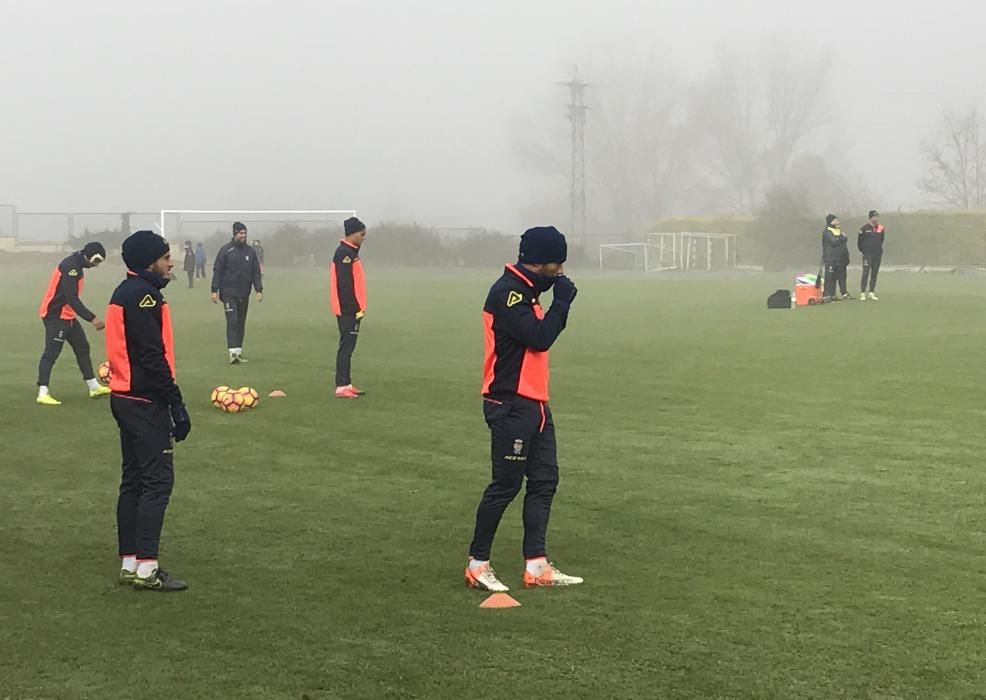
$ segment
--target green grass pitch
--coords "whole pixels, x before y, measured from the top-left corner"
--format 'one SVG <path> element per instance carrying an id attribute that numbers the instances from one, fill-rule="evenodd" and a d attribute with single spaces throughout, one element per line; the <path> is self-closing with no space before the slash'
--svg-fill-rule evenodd
<path id="1" fill-rule="evenodd" d="M 522 590 L 519 502 L 508 510 L 494 547 L 494 566 L 524 607 L 502 611 L 477 609 L 483 595 L 463 588 L 462 573 L 476 505 L 489 473 L 487 436 L 478 395 L 482 356 L 481 304 L 498 268 L 473 272 L 380 270 L 367 252 L 370 305 L 354 360 L 354 379 L 369 394 L 356 401 L 336 401 L 331 394 L 337 332 L 329 311 L 324 270 L 269 270 L 265 301 L 251 304 L 245 347 L 250 365 L 227 366 L 222 313 L 203 286 L 189 291 L 180 278 L 165 290 L 175 321 L 179 380 L 193 418 L 193 433 L 176 451 L 176 487 L 165 525 L 161 562 L 192 587 L 183 595 L 142 595 L 116 585 L 115 500 L 119 468 L 118 436 L 106 402 L 88 400 L 68 348 L 57 363 L 51 388 L 63 407 L 35 406 L 33 383 L 44 336 L 36 311 L 49 269 L 7 267 L 0 276 L 0 426 L 0 699 L 133 697 L 282 699 L 375 698 L 986 698 L 986 474 L 983 450 L 986 280 L 971 276 L 883 274 L 880 300 L 768 313 L 764 299 L 789 276 L 573 276 L 581 288 L 568 327 L 552 353 L 552 385 L 562 476 L 549 534 L 549 551 L 562 570 L 586 577 L 585 585 L 567 590 Z M 226 416 L 209 405 L 210 388 L 251 384 L 265 397 L 254 412 Z M 88 274 L 84 300 L 101 311 L 122 270 L 111 265 Z M 101 336 L 87 327 L 97 363 L 103 359 Z M 265 398 L 276 387 L 288 397 Z"/>

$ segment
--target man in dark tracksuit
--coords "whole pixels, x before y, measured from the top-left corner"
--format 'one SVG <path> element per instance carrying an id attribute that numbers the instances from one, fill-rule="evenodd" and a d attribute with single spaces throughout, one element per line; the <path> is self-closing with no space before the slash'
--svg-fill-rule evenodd
<path id="1" fill-rule="evenodd" d="M 885 228 L 879 221 L 879 213 L 875 210 L 871 210 L 868 216 L 869 222 L 860 229 L 858 236 L 858 248 L 863 256 L 863 263 L 860 300 L 865 300 L 867 296 L 867 284 L 869 284 L 869 290 L 868 299 L 873 300 L 878 300 L 875 290 L 879 271 L 882 259 L 883 246 L 885 237 Z"/>
<path id="2" fill-rule="evenodd" d="M 823 302 L 838 301 L 850 298 L 847 289 L 847 269 L 849 261 L 848 248 L 846 238 L 841 231 L 839 219 L 834 214 L 829 214 L 826 219 L 826 227 L 822 235 L 822 244 L 823 260 L 825 268 L 824 281 Z M 837 283 L 841 294 L 836 295 L 836 287 Z"/>
<path id="3" fill-rule="evenodd" d="M 361 323 L 366 310 L 366 288 L 362 264 L 359 253 L 367 232 L 365 226 L 357 217 L 351 217 L 344 222 L 345 235 L 335 253 L 330 268 L 330 304 L 332 312 L 336 316 L 340 337 L 336 360 L 336 398 L 357 398 L 364 393 L 353 386 L 351 376 L 351 360 L 358 338 Z"/>
<path id="4" fill-rule="evenodd" d="M 54 365 L 66 341 L 73 348 L 80 371 L 89 388 L 90 397 L 95 398 L 109 394 L 109 390 L 96 381 L 92 366 L 89 343 L 78 318 L 92 323 L 97 330 L 103 330 L 104 322 L 85 306 L 80 298 L 84 283 L 84 270 L 98 266 L 107 257 L 104 247 L 99 242 L 89 242 L 80 250 L 63 259 L 53 272 L 41 303 L 39 312 L 45 328 L 45 347 L 39 362 L 37 403 L 44 405 L 58 405 L 62 403 L 49 394 L 50 377 Z"/>
<path id="5" fill-rule="evenodd" d="M 117 504 L 118 541 L 121 560 L 120 583 L 133 585 L 136 590 L 179 591 L 188 588 L 184 582 L 173 578 L 159 567 L 159 543 L 165 513 L 174 484 L 173 443 L 183 441 L 190 432 L 191 422 L 175 379 L 175 361 L 170 309 L 161 292 L 167 284 L 172 264 L 168 243 L 153 231 L 137 231 L 123 242 L 122 256 L 128 268 L 127 278 L 114 290 L 107 311 L 106 340 L 111 372 L 111 410 L 120 430 L 122 457 L 122 475 Z"/>
<path id="6" fill-rule="evenodd" d="M 234 222 L 233 227 L 233 240 L 218 252 L 214 261 L 214 271 L 211 288 L 211 299 L 213 304 L 222 299 L 227 325 L 227 342 L 230 365 L 248 361 L 242 355 L 242 348 L 245 335 L 245 327 L 251 286 L 255 289 L 258 303 L 263 300 L 263 287 L 259 261 L 253 248 L 246 243 L 247 227 L 240 222 Z"/>
<path id="7" fill-rule="evenodd" d="M 186 241 L 185 245 L 183 263 L 183 270 L 187 276 L 187 288 L 191 289 L 193 287 L 195 268 L 195 254 L 190 241 Z"/>
<path id="8" fill-rule="evenodd" d="M 562 574 L 546 557 L 546 532 L 558 478 L 555 430 L 548 402 L 548 351 L 567 324 L 570 306 L 578 292 L 574 284 L 562 273 L 567 254 L 565 236 L 552 226 L 526 230 L 521 239 L 518 264 L 507 265 L 503 275 L 492 285 L 484 306 L 485 340 L 484 380 L 482 389 L 484 417 L 491 432 L 492 479 L 480 500 L 465 578 L 467 586 L 497 593 L 509 590 L 497 577 L 490 565 L 492 543 L 504 511 L 519 492 L 526 476 L 527 484 L 523 510 L 525 571 L 523 580 L 525 587 L 571 585 L 582 583 L 583 578 Z M 553 302 L 546 314 L 540 306 L 540 294 L 553 287 Z"/>

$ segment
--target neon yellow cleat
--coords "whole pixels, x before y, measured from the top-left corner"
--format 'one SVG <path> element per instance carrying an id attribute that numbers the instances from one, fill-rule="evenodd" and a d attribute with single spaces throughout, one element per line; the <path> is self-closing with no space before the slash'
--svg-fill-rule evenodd
<path id="1" fill-rule="evenodd" d="M 37 397 L 36 402 L 42 405 L 53 405 L 51 406 L 61 405 L 61 402 L 57 400 L 49 394 L 45 394 L 45 395 Z"/>
<path id="2" fill-rule="evenodd" d="M 111 390 L 105 386 L 101 386 L 96 389 L 90 390 L 89 394 L 90 398 L 98 398 L 104 396 L 111 395 Z"/>

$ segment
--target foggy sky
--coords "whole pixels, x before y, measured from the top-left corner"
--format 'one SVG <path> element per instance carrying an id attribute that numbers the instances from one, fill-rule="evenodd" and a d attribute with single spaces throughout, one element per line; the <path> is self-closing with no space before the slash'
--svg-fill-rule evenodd
<path id="1" fill-rule="evenodd" d="M 177 1 L 155 4 L 96 0 L 88 3 L 0 0 L 0 203 L 16 203 L 22 210 L 137 211 L 167 208 L 356 208 L 364 220 L 401 219 L 437 226 L 492 226 L 514 231 L 532 224 L 522 216 L 534 184 L 513 155 L 517 118 L 556 99 L 558 123 L 564 124 L 565 91 L 556 85 L 578 60 L 591 81 L 592 50 L 644 44 L 656 46 L 680 74 L 699 75 L 718 40 L 759 42 L 781 32 L 834 52 L 828 108 L 846 155 L 846 167 L 861 173 L 881 210 L 925 204 L 914 184 L 921 172 L 918 143 L 929 134 L 944 106 L 964 107 L 982 97 L 986 44 L 982 39 L 983 2 L 762 0 L 758 2 L 581 0 L 545 2 L 438 0 L 413 2 Z"/>

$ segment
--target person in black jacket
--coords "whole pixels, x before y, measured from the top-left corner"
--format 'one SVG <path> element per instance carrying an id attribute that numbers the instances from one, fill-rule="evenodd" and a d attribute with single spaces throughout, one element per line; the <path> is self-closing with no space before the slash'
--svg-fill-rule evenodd
<path id="1" fill-rule="evenodd" d="M 211 299 L 213 304 L 222 299 L 227 325 L 227 343 L 230 365 L 248 361 L 242 356 L 242 348 L 245 335 L 245 326 L 251 286 L 255 289 L 258 303 L 263 300 L 263 286 L 259 260 L 253 248 L 246 243 L 247 235 L 247 227 L 240 222 L 234 222 L 233 227 L 233 240 L 219 251 L 215 257 L 213 278 L 211 288 Z"/>
<path id="2" fill-rule="evenodd" d="M 869 221 L 859 231 L 857 245 L 863 256 L 863 263 L 861 285 L 860 300 L 865 300 L 867 296 L 867 286 L 869 283 L 869 290 L 868 299 L 873 300 L 878 300 L 875 290 L 882 257 L 885 234 L 885 227 L 880 223 L 879 214 L 876 210 L 871 210 L 868 215 Z"/>
<path id="3" fill-rule="evenodd" d="M 138 231 L 124 241 L 121 254 L 128 269 L 127 277 L 114 291 L 107 310 L 106 343 L 110 366 L 111 409 L 120 431 L 122 455 L 122 472 L 117 505 L 118 544 L 121 565 L 118 582 L 132 585 L 137 591 L 184 591 L 188 586 L 159 567 L 159 544 L 165 513 L 174 483 L 173 443 L 184 441 L 191 429 L 191 421 L 175 378 L 175 360 L 170 308 L 160 291 L 167 285 L 172 264 L 169 244 L 153 231 Z"/>
<path id="4" fill-rule="evenodd" d="M 483 309 L 485 346 L 484 377 L 482 388 L 484 417 L 491 432 L 492 479 L 485 489 L 476 512 L 475 528 L 464 576 L 468 587 L 493 592 L 509 590 L 497 577 L 490 565 L 492 543 L 504 512 L 527 480 L 523 509 L 525 570 L 523 580 L 525 587 L 577 585 L 584 579 L 562 573 L 549 561 L 545 544 L 548 522 L 559 476 L 554 422 L 550 408 L 548 352 L 566 326 L 577 289 L 562 268 L 567 256 L 567 239 L 554 227 L 538 227 L 527 230 L 521 238 L 517 265 L 507 265 L 501 277 L 491 286 Z M 546 313 L 541 305 L 540 295 L 553 288 L 552 304 Z"/>
<path id="5" fill-rule="evenodd" d="M 196 264 L 195 259 L 195 253 L 192 247 L 191 241 L 186 241 L 185 244 L 183 264 L 183 270 L 187 276 L 188 282 L 187 286 L 189 289 L 193 288 L 193 284 Z"/>
<path id="6" fill-rule="evenodd" d="M 336 359 L 336 398 L 353 399 L 364 394 L 352 384 L 351 363 L 366 308 L 366 290 L 364 272 L 360 256 L 362 244 L 366 236 L 366 227 L 357 217 L 351 217 L 344 222 L 344 236 L 335 252 L 330 268 L 330 307 L 336 317 L 340 338 Z"/>
<path id="7" fill-rule="evenodd" d="M 839 218 L 830 213 L 826 218 L 826 227 L 822 235 L 822 255 L 825 269 L 824 278 L 823 302 L 838 301 L 850 298 L 847 289 L 847 269 L 849 261 L 848 248 L 846 238 L 841 231 Z M 840 294 L 836 294 L 836 285 L 838 285 Z"/>
<path id="8" fill-rule="evenodd" d="M 84 271 L 98 266 L 106 257 L 106 251 L 100 242 L 89 242 L 80 250 L 62 260 L 52 274 L 40 307 L 40 313 L 45 329 L 45 346 L 39 362 L 37 403 L 44 405 L 61 405 L 59 401 L 49 394 L 49 386 L 52 369 L 66 341 L 70 344 L 76 356 L 78 366 L 89 389 L 90 397 L 95 398 L 109 394 L 108 390 L 97 382 L 92 366 L 89 343 L 78 318 L 91 322 L 98 332 L 104 329 L 104 322 L 85 306 L 80 297 L 84 282 Z"/>

